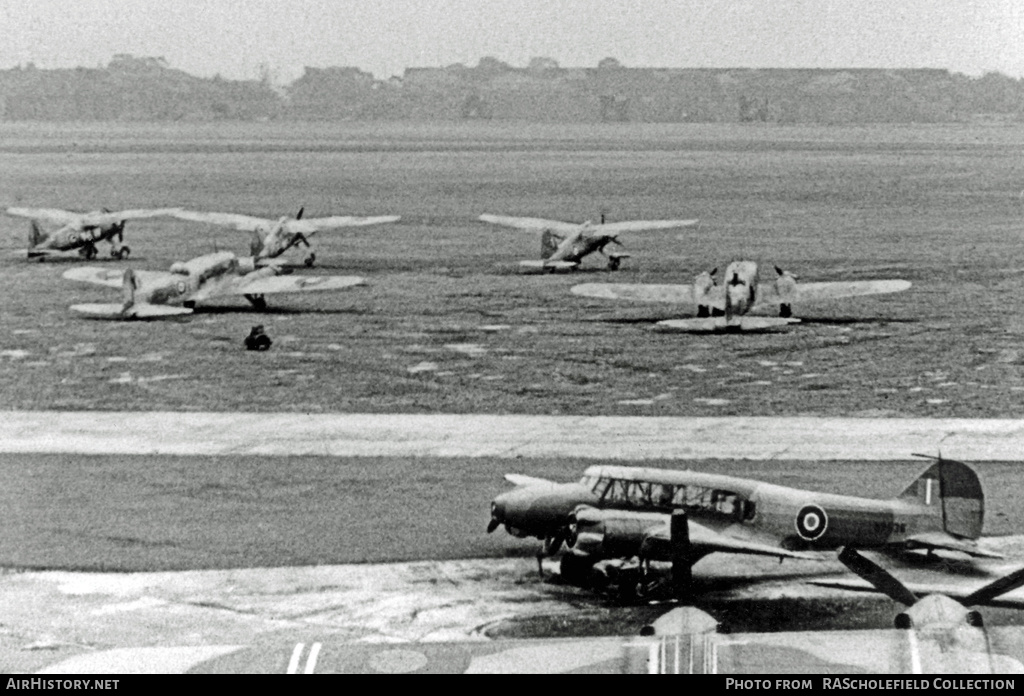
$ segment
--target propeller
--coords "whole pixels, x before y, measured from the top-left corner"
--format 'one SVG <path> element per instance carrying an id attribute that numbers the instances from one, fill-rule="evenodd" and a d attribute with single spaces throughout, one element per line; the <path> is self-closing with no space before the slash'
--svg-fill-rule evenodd
<path id="1" fill-rule="evenodd" d="M 301 206 L 295 218 L 297 220 L 301 219 L 303 215 L 304 211 L 304 205 L 302 208 Z"/>
<path id="2" fill-rule="evenodd" d="M 964 598 L 961 602 L 966 606 L 985 605 L 997 597 L 1020 587 L 1024 585 L 1024 567 L 1009 575 L 1004 576 L 983 587 Z"/>
<path id="3" fill-rule="evenodd" d="M 896 578 L 876 563 L 858 553 L 854 548 L 848 546 L 843 548 L 839 554 L 838 559 L 849 569 L 857 575 L 868 582 L 883 594 L 904 605 L 909 607 L 917 602 L 917 596 L 912 592 Z"/>

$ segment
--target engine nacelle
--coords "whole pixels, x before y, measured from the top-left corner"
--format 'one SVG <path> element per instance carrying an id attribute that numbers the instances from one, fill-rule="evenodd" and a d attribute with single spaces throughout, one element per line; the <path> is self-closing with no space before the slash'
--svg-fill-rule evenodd
<path id="1" fill-rule="evenodd" d="M 569 517 L 570 538 L 576 550 L 596 558 L 626 558 L 638 555 L 651 524 L 649 520 L 632 515 L 628 517 L 618 516 L 613 513 L 592 508 L 580 508 Z"/>

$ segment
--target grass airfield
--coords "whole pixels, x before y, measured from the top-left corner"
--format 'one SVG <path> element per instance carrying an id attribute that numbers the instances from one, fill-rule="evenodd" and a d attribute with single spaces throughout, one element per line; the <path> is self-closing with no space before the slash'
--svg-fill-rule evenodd
<path id="1" fill-rule="evenodd" d="M 306 216 L 398 214 L 399 224 L 322 233 L 315 238 L 319 268 L 296 272 L 365 275 L 370 286 L 346 292 L 270 297 L 271 311 L 258 314 L 243 300 L 220 300 L 187 319 L 133 323 L 94 322 L 70 315 L 70 303 L 119 301 L 119 292 L 66 281 L 59 276 L 79 260 L 29 262 L 15 255 L 25 247 L 26 220 L 0 217 L 0 238 L 10 251 L 0 262 L 7 279 L 0 347 L 0 389 L 11 409 L 505 413 L 635 415 L 770 415 L 1020 417 L 1024 414 L 1024 248 L 1021 244 L 1024 132 L 1020 127 L 920 126 L 825 128 L 694 125 L 577 126 L 494 124 L 267 124 L 167 125 L 0 124 L 0 186 L 4 205 L 80 209 L 172 206 L 274 217 L 305 209 Z M 757 335 L 684 335 L 653 332 L 653 321 L 687 314 L 671 306 L 608 302 L 572 296 L 568 289 L 577 282 L 690 282 L 696 273 L 741 257 L 780 265 L 806 281 L 904 277 L 915 284 L 907 293 L 794 307 L 804 324 Z M 537 235 L 476 222 L 484 212 L 571 220 L 701 218 L 700 228 L 622 235 L 631 257 L 614 275 L 592 256 L 576 274 L 520 276 L 515 262 L 539 254 Z M 171 219 L 130 221 L 125 235 L 132 259 L 100 261 L 105 267 L 166 269 L 172 262 L 218 249 L 247 253 L 246 233 Z M 240 342 L 256 323 L 263 323 L 276 344 L 265 354 L 247 353 Z"/>
<path id="2" fill-rule="evenodd" d="M 823 128 L 718 125 L 272 124 L 0 124 L 0 205 L 88 210 L 170 206 L 258 215 L 403 215 L 401 223 L 317 235 L 318 268 L 298 273 L 364 275 L 370 286 L 343 293 L 275 296 L 269 312 L 257 313 L 243 299 L 218 301 L 190 318 L 118 324 L 75 318 L 66 307 L 79 302 L 117 302 L 121 294 L 61 279 L 79 260 L 28 262 L 23 257 L 28 221 L 0 215 L 5 295 L 0 333 L 0 391 L 9 410 L 215 411 L 361 413 L 451 413 L 708 416 L 1024 417 L 1024 252 L 1020 239 L 1024 221 L 1024 128 L 999 126 L 886 126 Z M 531 543 L 483 534 L 487 500 L 503 488 L 499 473 L 523 467 L 452 460 L 375 462 L 361 458 L 351 487 L 316 458 L 257 463 L 251 470 L 230 459 L 152 463 L 131 457 L 82 458 L 43 455 L 2 466 L 10 500 L 5 566 L 130 571 L 508 555 L 515 560 L 514 586 L 532 574 Z M 806 281 L 904 277 L 915 284 L 908 293 L 794 307 L 804 323 L 783 331 L 746 335 L 684 335 L 653 332 L 653 322 L 686 314 L 675 307 L 606 302 L 572 296 L 568 288 L 579 282 L 690 283 L 696 273 L 741 257 L 782 266 Z M 698 229 L 622 235 L 631 257 L 612 275 L 592 256 L 576 274 L 519 276 L 516 261 L 538 256 L 536 236 L 475 221 L 482 212 L 573 220 L 701 218 Z M 128 222 L 128 261 L 96 260 L 105 267 L 157 269 L 216 249 L 247 253 L 245 233 L 169 219 Z M 888 495 L 917 462 L 867 471 L 852 463 L 820 469 L 799 464 L 784 483 L 854 492 Z M 395 467 L 413 476 L 403 493 L 425 510 L 412 526 L 374 546 L 394 511 L 360 496 L 366 480 L 391 474 Z M 983 469 L 991 504 L 986 534 L 1018 533 L 1013 467 Z M 120 621 L 130 633 L 88 638 L 86 628 L 61 628 L 59 638 L 92 648 L 162 639 L 137 621 Z M 505 635 L 590 631 L 593 620 L 543 619 L 497 631 Z M 0 643 L 28 659 L 41 630 L 30 612 Z M 268 353 L 246 353 L 241 340 L 259 322 L 276 342 Z M 530 465 L 577 476 L 582 463 L 551 460 Z M 261 539 L 238 523 L 270 515 Z M 357 534 L 331 539 L 330 517 Z M 594 604 L 589 596 L 575 601 L 569 613 Z M 72 627 L 84 604 L 66 612 Z M 861 600 L 842 600 L 837 616 Z M 288 628 L 316 623 L 299 616 Z M 894 441 L 893 457 L 910 455 Z"/>

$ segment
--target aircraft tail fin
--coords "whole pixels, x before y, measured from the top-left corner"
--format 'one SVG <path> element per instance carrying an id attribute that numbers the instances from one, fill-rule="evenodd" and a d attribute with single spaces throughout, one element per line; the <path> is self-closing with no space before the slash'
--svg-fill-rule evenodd
<path id="1" fill-rule="evenodd" d="M 542 234 L 541 241 L 541 259 L 549 259 L 557 250 L 559 245 L 563 240 L 563 238 L 550 229 L 545 229 Z"/>
<path id="2" fill-rule="evenodd" d="M 124 273 L 122 285 L 122 292 L 123 306 L 126 310 L 135 304 L 135 292 L 139 286 L 139 282 L 135 272 L 131 269 L 126 269 Z"/>
<path id="3" fill-rule="evenodd" d="M 28 247 L 30 251 L 41 243 L 46 239 L 46 235 L 42 230 L 38 222 L 34 220 L 30 220 L 28 240 Z"/>
<path id="4" fill-rule="evenodd" d="M 976 539 L 981 535 L 984 515 L 984 496 L 979 478 L 973 469 L 961 462 L 940 457 L 926 470 L 906 489 L 899 495 L 898 499 L 920 505 L 934 506 L 935 514 L 941 516 L 944 530 L 956 538 Z"/>

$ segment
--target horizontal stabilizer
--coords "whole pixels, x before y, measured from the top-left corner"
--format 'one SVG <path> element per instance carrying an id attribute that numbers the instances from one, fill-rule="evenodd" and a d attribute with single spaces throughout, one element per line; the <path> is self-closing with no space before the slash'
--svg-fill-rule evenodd
<path id="1" fill-rule="evenodd" d="M 160 318 L 166 317 L 192 314 L 193 310 L 178 306 L 158 305 L 139 303 L 132 305 L 126 309 L 123 304 L 109 303 L 105 304 L 81 304 L 70 306 L 71 311 L 81 316 L 99 319 L 115 319 L 122 320 Z"/>
<path id="2" fill-rule="evenodd" d="M 517 486 L 556 485 L 553 481 L 546 479 L 517 474 L 506 474 L 504 478 L 511 483 Z"/>
<path id="3" fill-rule="evenodd" d="M 692 332 L 703 333 L 707 332 L 752 331 L 766 330 L 801 322 L 796 318 L 769 317 L 753 316 L 733 317 L 733 321 L 729 324 L 724 317 L 682 319 L 676 320 L 665 320 L 657 323 L 658 328 L 665 331 Z"/>
<path id="4" fill-rule="evenodd" d="M 519 268 L 537 271 L 552 270 L 558 271 L 561 270 L 571 270 L 576 268 L 580 265 L 576 262 L 564 261 L 524 260 L 519 262 Z"/>
<path id="5" fill-rule="evenodd" d="M 1006 556 L 983 549 L 971 540 L 958 539 L 942 532 L 927 532 L 908 537 L 906 541 L 907 548 L 912 549 L 944 550 L 964 553 L 975 557 L 1001 559 Z"/>

